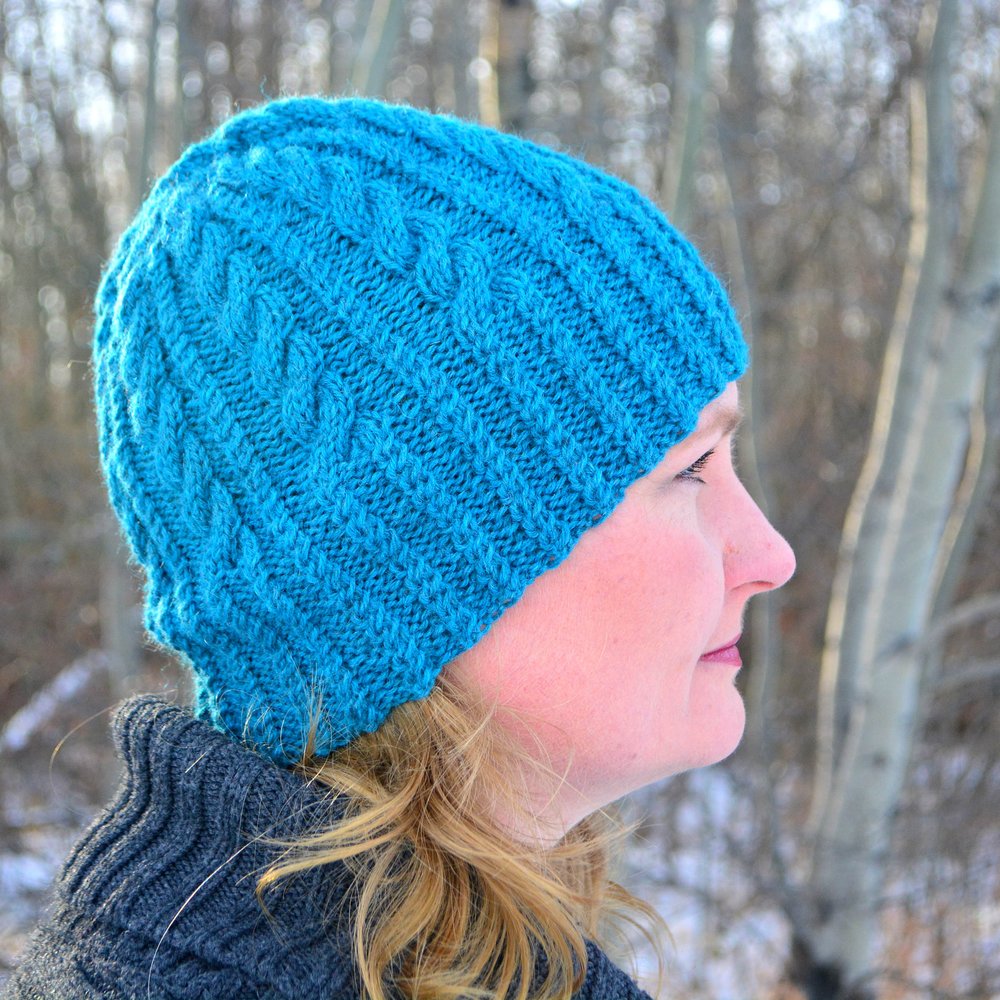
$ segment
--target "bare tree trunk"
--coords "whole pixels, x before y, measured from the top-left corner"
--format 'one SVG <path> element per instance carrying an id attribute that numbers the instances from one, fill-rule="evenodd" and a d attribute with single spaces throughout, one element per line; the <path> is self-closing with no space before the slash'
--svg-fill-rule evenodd
<path id="1" fill-rule="evenodd" d="M 1000 350 L 995 348 L 991 353 L 981 396 L 970 415 L 970 442 L 964 473 L 950 521 L 945 530 L 936 575 L 934 618 L 944 615 L 953 604 L 960 576 L 968 560 L 977 524 L 1000 478 Z M 984 184 L 979 211 L 975 218 L 977 229 L 970 246 L 969 257 L 985 261 L 997 251 L 987 246 L 989 240 L 999 238 L 995 230 L 992 234 L 987 226 L 1000 217 L 1000 171 L 993 179 L 990 187 L 990 171 L 1000 156 L 1000 107 L 995 107 L 991 124 L 990 147 L 984 170 Z M 974 290 L 964 303 L 956 296 L 957 304 L 977 312 L 1000 294 L 1000 283 L 986 271 L 982 276 L 978 299 Z M 984 315 L 979 318 L 987 332 L 990 316 Z M 994 337 L 1000 337 L 1000 331 L 994 329 Z"/>
<path id="2" fill-rule="evenodd" d="M 362 42 L 357 52 L 351 74 L 351 86 L 358 94 L 375 97 L 384 95 L 388 79 L 390 60 L 402 29 L 404 8 L 402 0 L 372 0 Z"/>
<path id="3" fill-rule="evenodd" d="M 523 132 L 528 124 L 528 104 L 533 88 L 529 67 L 532 25 L 535 14 L 533 0 L 505 0 L 499 5 L 496 74 L 498 93 L 498 118 L 503 128 L 518 133 Z"/>
<path id="4" fill-rule="evenodd" d="M 614 7 L 612 0 L 596 0 L 597 14 L 593 34 L 586 37 L 584 52 L 587 63 L 587 73 L 579 83 L 581 106 L 579 117 L 579 138 L 592 163 L 606 163 L 607 140 L 604 131 L 607 113 L 602 76 L 608 62 L 608 48 L 610 32 L 610 22 Z"/>
<path id="5" fill-rule="evenodd" d="M 175 81 L 174 130 L 177 151 L 183 149 L 199 134 L 202 123 L 200 119 L 192 121 L 191 109 L 196 103 L 185 95 L 184 84 L 186 74 L 192 70 L 199 71 L 205 65 L 204 52 L 200 50 L 193 20 L 192 4 L 182 2 L 176 7 L 175 20 L 177 35 L 175 66 L 176 72 Z"/>
<path id="6" fill-rule="evenodd" d="M 471 63 L 478 53 L 480 41 L 479 36 L 478 6 L 470 4 L 460 6 L 458 15 L 454 17 L 450 29 L 451 40 L 450 51 L 451 57 L 448 62 L 451 73 L 451 83 L 453 87 L 455 114 L 464 119 L 475 119 L 478 113 L 478 89 L 473 84 L 469 69 Z"/>
<path id="7" fill-rule="evenodd" d="M 101 255 L 96 248 L 104 248 L 108 242 L 108 225 L 104 201 L 101 197 L 98 176 L 99 170 L 76 124 L 76 115 L 54 113 L 52 119 L 63 149 L 73 151 L 67 175 L 71 184 L 73 213 L 75 217 L 82 219 L 91 237 L 86 246 L 76 250 L 82 259 L 79 263 L 87 275 L 96 276 L 100 273 Z M 91 337 L 79 338 L 72 335 L 76 323 L 70 318 L 73 412 L 74 420 L 79 424 L 93 424 L 93 390 L 90 367 L 91 355 Z M 87 325 L 88 333 L 92 330 L 92 291 L 96 277 L 80 285 L 75 283 L 75 306 L 71 313 Z M 104 56 L 102 68 L 107 78 L 113 80 L 110 46 Z"/>
<path id="8" fill-rule="evenodd" d="M 156 88 L 157 66 L 157 39 L 159 27 L 159 20 L 157 0 L 149 0 L 147 7 L 150 20 L 146 39 L 147 59 L 147 77 L 145 91 L 140 154 L 138 160 L 133 162 L 132 205 L 134 209 L 140 203 L 146 194 L 147 186 L 151 180 L 154 150 L 155 132 L 151 124 L 157 121 Z"/>
<path id="9" fill-rule="evenodd" d="M 941 363 L 939 412 L 928 413 L 928 435 L 943 434 L 958 421 L 967 432 L 969 444 L 954 503 L 941 533 L 934 570 L 932 620 L 942 620 L 953 608 L 958 579 L 968 560 L 976 524 L 996 484 L 1000 446 L 1000 84 L 994 98 L 989 140 L 978 201 L 973 214 L 973 225 L 961 272 L 949 297 L 951 320 L 947 333 L 938 346 Z M 942 644 L 938 644 L 925 656 L 924 679 L 926 687 L 936 684 Z M 962 390 L 965 379 L 979 385 L 968 404 Z M 947 448 L 952 442 L 946 439 L 939 444 Z M 952 460 L 957 463 L 961 451 L 956 451 Z"/>
<path id="10" fill-rule="evenodd" d="M 32 421 L 36 426 L 48 422 L 52 416 L 51 375 L 52 352 L 43 308 L 37 300 L 32 305 L 33 316 L 31 327 L 35 332 L 36 347 L 31 411 Z M 31 259 L 33 269 L 36 275 L 44 273 L 38 247 L 34 247 L 23 257 Z M 43 283 L 36 279 L 33 283 L 33 287 L 39 287 Z"/>
<path id="11" fill-rule="evenodd" d="M 1000 116 L 995 113 L 985 173 L 967 253 L 958 267 L 954 290 L 948 291 L 953 213 L 957 214 L 957 188 L 952 182 L 952 154 L 936 145 L 948 139 L 949 128 L 935 118 L 949 114 L 950 50 L 957 10 L 954 0 L 943 0 L 939 9 L 928 79 L 928 190 L 932 200 L 927 213 L 942 212 L 944 233 L 928 232 L 908 333 L 900 349 L 897 383 L 882 386 L 896 404 L 890 437 L 892 489 L 879 499 L 878 532 L 854 561 L 873 558 L 874 564 L 852 579 L 846 601 L 862 603 L 854 621 L 861 628 L 852 638 L 858 657 L 852 671 L 849 723 L 817 838 L 811 889 L 818 919 L 800 946 L 809 950 L 815 967 L 826 970 L 847 997 L 873 997 L 870 979 L 877 971 L 880 907 L 893 824 L 920 716 L 925 644 L 921 640 L 929 628 L 943 533 L 954 504 L 969 433 L 968 416 L 983 381 L 1000 313 Z M 898 420 L 901 402 L 908 418 L 905 424 Z M 905 377 L 915 380 L 911 386 L 899 385 Z"/>
<path id="12" fill-rule="evenodd" d="M 257 31 L 260 44 L 257 65 L 259 83 L 248 87 L 248 103 L 255 103 L 261 99 L 275 96 L 279 93 L 281 50 L 283 40 L 281 20 L 285 12 L 285 5 L 262 5 L 253 12 L 252 17 L 253 30 Z"/>
<path id="13" fill-rule="evenodd" d="M 921 36 L 933 33 L 925 92 L 915 77 L 911 84 L 911 147 L 910 230 L 907 262 L 886 350 L 868 452 L 845 519 L 827 619 L 821 663 L 816 772 L 810 826 L 817 831 L 832 794 L 834 762 L 839 759 L 854 706 L 858 703 L 856 684 L 865 616 L 869 614 L 879 585 L 879 570 L 886 565 L 882 544 L 904 448 L 920 398 L 921 375 L 927 356 L 927 347 L 948 278 L 946 268 L 958 226 L 955 150 L 951 128 L 950 57 L 957 17 L 955 0 L 942 0 L 936 20 L 934 2 L 926 5 Z"/>
<path id="14" fill-rule="evenodd" d="M 9 409 L 4 397 L 0 394 L 0 523 L 13 523 L 18 514 L 18 506 L 13 486 L 15 465 L 14 454 L 8 436 L 12 425 L 9 419 Z M 3 329 L 2 331 L 3 317 L 0 312 L 0 342 L 2 342 Z"/>
<path id="15" fill-rule="evenodd" d="M 478 55 L 477 60 L 480 71 L 477 75 L 478 111 L 478 119 L 481 123 L 497 129 L 501 127 L 497 74 L 499 51 L 500 13 L 500 0 L 482 0 L 478 6 L 480 22 Z"/>
<path id="16" fill-rule="evenodd" d="M 718 191 L 726 197 L 719 211 L 727 269 L 733 283 L 733 299 L 743 320 L 744 333 L 751 344 L 761 319 L 754 265 L 752 222 L 745 207 L 752 189 L 752 161 L 743 151 L 756 133 L 759 107 L 756 0 L 738 0 L 733 16 L 727 95 L 723 101 L 718 126 Z M 775 621 L 775 600 L 780 594 L 753 601 L 750 606 L 752 672 L 747 686 L 747 749 L 757 760 L 771 759 L 768 744 L 768 702 L 772 666 L 778 656 Z M 748 431 L 739 437 L 740 467 L 751 492 L 766 511 L 773 513 L 772 498 L 760 460 L 757 436 L 765 416 L 759 393 L 760 382 L 751 367 L 743 378 L 743 404 L 748 417 Z M 762 808 L 773 816 L 774 803 L 768 802 Z"/>
<path id="17" fill-rule="evenodd" d="M 668 145 L 660 199 L 672 221 L 682 230 L 688 227 L 692 213 L 697 158 L 701 149 L 705 117 L 705 96 L 708 84 L 708 30 L 715 12 L 715 0 L 693 0 L 681 15 L 679 61 L 676 77 L 670 141 Z"/>

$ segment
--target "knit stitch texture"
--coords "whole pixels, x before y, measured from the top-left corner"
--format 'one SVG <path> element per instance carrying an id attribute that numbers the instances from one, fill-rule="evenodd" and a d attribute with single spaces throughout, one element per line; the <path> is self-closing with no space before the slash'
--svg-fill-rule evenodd
<path id="1" fill-rule="evenodd" d="M 271 919 L 264 914 L 254 896 L 255 880 L 277 855 L 263 837 L 295 838 L 338 814 L 319 791 L 294 774 L 230 740 L 184 709 L 148 695 L 125 701 L 114 717 L 114 739 L 125 766 L 120 792 L 77 843 L 57 880 L 55 905 L 49 919 L 35 933 L 18 969 L 1 994 L 5 1000 L 302 1000 L 308 998 L 358 1000 L 360 989 L 351 953 L 350 925 L 352 877 L 341 864 L 310 869 L 266 897 Z M 573 1000 L 651 1000 L 595 943 L 588 942 L 588 976 Z M 340 911 L 347 916 L 342 924 L 329 918 Z"/>
<path id="2" fill-rule="evenodd" d="M 316 753 L 326 753 L 381 723 L 396 705 L 428 694 L 443 665 L 476 642 L 537 576 L 564 560 L 582 534 L 615 510 L 629 485 L 651 471 L 696 424 L 700 410 L 744 371 L 748 353 L 725 293 L 689 244 L 634 187 L 563 153 L 456 118 L 359 98 L 281 98 L 239 113 L 187 150 L 153 188 L 118 244 L 97 292 L 94 367 L 100 453 L 111 499 L 135 558 L 146 572 L 145 627 L 195 671 L 198 715 L 280 763 L 299 758 L 313 709 L 319 709 Z"/>

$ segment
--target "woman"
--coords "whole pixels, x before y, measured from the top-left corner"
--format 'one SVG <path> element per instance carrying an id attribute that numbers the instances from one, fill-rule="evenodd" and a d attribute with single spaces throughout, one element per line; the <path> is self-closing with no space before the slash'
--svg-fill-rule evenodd
<path id="1" fill-rule="evenodd" d="M 454 118 L 362 99 L 283 98 L 240 113 L 184 153 L 152 190 L 118 245 L 97 292 L 94 369 L 101 458 L 112 502 L 147 581 L 144 624 L 156 640 L 179 654 L 195 677 L 193 710 L 140 696 L 119 707 L 113 731 L 126 771 L 120 794 L 78 843 L 58 880 L 56 905 L 11 982 L 9 997 L 646 997 L 595 943 L 610 911 L 652 911 L 606 879 L 610 832 L 601 826 L 603 805 L 657 778 L 726 757 L 743 733 L 736 644 L 748 598 L 788 580 L 794 557 L 737 480 L 731 452 L 746 348 L 723 290 L 682 236 L 632 187 L 564 154 Z"/>

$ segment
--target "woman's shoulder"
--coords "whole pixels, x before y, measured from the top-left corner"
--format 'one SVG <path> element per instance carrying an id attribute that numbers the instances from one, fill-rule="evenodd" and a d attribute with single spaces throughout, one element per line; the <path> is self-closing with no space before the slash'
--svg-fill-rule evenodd
<path id="1" fill-rule="evenodd" d="M 119 791 L 74 846 L 57 879 L 54 905 L 49 920 L 36 931 L 4 995 L 9 1000 L 95 996 L 106 998 L 275 998 L 321 995 L 340 1000 L 355 1000 L 359 995 L 348 927 L 338 924 L 337 915 L 349 916 L 351 877 L 341 865 L 314 866 L 265 896 L 266 914 L 255 896 L 256 880 L 279 853 L 272 840 L 298 837 L 335 816 L 337 805 L 297 774 L 271 762 L 199 720 L 188 709 L 147 694 L 123 702 L 113 718 L 113 736 L 123 767 Z M 574 1000 L 649 1000 L 646 994 L 593 942 L 588 942 L 588 972 Z"/>
<path id="2" fill-rule="evenodd" d="M 648 993 L 644 992 L 626 972 L 614 963 L 604 951 L 593 941 L 587 941 L 588 965 L 586 980 L 581 988 L 574 996 L 574 1000 L 652 1000 Z"/>
<path id="3" fill-rule="evenodd" d="M 327 917 L 346 898 L 347 873 L 330 866 L 309 872 L 265 898 L 266 914 L 255 896 L 256 879 L 278 854 L 271 839 L 292 837 L 319 821 L 334 806 L 299 776 L 271 763 L 195 718 L 189 710 L 154 696 L 138 696 L 123 703 L 116 713 L 112 730 L 124 771 L 118 793 L 77 842 L 59 874 L 50 918 L 35 934 L 8 990 L 11 998 L 88 996 L 117 997 L 300 997 L 304 995 L 356 996 L 349 940 Z"/>

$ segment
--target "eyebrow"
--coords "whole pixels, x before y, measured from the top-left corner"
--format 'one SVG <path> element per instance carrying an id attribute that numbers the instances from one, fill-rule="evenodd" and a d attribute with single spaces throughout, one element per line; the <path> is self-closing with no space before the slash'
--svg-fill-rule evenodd
<path id="1" fill-rule="evenodd" d="M 715 412 L 711 421 L 701 428 L 696 430 L 693 435 L 701 436 L 711 432 L 723 436 L 733 433 L 740 425 L 744 416 L 742 408 L 728 406 L 719 409 Z"/>

